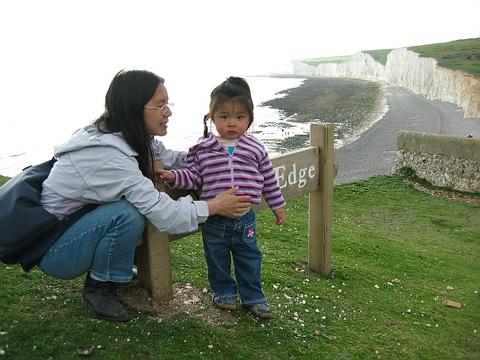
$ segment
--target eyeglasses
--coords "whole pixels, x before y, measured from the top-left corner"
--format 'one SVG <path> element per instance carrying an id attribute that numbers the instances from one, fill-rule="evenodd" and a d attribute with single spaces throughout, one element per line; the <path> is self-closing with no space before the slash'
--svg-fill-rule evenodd
<path id="1" fill-rule="evenodd" d="M 151 110 L 160 111 L 161 115 L 163 116 L 167 115 L 168 111 L 170 111 L 174 104 L 172 103 L 167 103 L 159 107 L 155 106 L 144 106 L 144 109 Z"/>

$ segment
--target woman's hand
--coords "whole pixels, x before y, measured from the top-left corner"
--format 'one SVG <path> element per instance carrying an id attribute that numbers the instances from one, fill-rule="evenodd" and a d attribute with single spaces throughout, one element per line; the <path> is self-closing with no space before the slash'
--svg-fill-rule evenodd
<path id="1" fill-rule="evenodd" d="M 230 189 L 218 195 L 213 199 L 208 202 L 209 215 L 214 215 L 216 214 L 229 217 L 239 217 L 245 214 L 250 209 L 251 205 L 250 201 L 251 197 L 247 195 L 243 196 L 234 196 L 235 192 L 239 190 L 238 186 L 235 186 Z"/>

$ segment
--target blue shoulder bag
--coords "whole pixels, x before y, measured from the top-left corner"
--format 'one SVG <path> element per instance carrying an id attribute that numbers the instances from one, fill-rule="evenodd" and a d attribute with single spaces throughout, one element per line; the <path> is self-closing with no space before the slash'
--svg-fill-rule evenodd
<path id="1" fill-rule="evenodd" d="M 11 179 L 0 188 L 0 261 L 9 264 L 19 263 L 26 272 L 40 262 L 42 258 L 51 245 L 62 235 L 65 230 L 82 216 L 93 209 L 97 205 L 87 205 L 71 215 L 60 220 L 44 209 L 40 201 L 40 197 L 42 189 L 42 184 L 49 174 L 56 159 L 52 159 L 43 163 L 25 168 L 22 172 Z"/>

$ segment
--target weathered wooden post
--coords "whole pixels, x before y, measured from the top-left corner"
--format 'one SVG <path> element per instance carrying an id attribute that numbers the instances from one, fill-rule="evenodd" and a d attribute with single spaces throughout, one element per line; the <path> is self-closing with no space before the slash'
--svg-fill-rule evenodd
<path id="1" fill-rule="evenodd" d="M 167 301 L 173 299 L 172 283 L 169 236 L 168 234 L 159 232 L 148 220 L 143 238 L 143 242 L 137 247 L 136 254 L 136 263 L 138 267 L 138 279 L 141 286 L 150 290 L 152 298 L 158 301 Z M 159 183 L 154 183 L 158 191 L 165 192 L 165 186 Z M 163 168 L 163 164 L 161 160 L 155 160 L 155 168 L 159 169 Z"/>
<path id="2" fill-rule="evenodd" d="M 319 162 L 318 166 L 319 178 L 319 185 L 318 190 L 309 193 L 309 215 L 308 238 L 308 265 L 311 270 L 324 274 L 329 274 L 331 270 L 331 244 L 333 213 L 333 182 L 335 175 L 334 163 L 335 161 L 334 138 L 333 125 L 320 123 L 311 124 L 310 131 L 311 146 L 319 146 Z"/>

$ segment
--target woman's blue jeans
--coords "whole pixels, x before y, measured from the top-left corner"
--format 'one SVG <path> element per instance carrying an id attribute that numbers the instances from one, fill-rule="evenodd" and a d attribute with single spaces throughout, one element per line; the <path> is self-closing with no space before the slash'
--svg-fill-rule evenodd
<path id="1" fill-rule="evenodd" d="M 62 235 L 52 246 L 44 256 L 39 265 L 40 269 L 47 274 L 60 279 L 72 279 L 89 271 L 92 278 L 100 281 L 127 282 L 131 281 L 136 244 L 143 231 L 145 224 L 145 219 L 134 206 L 125 200 L 120 201 L 104 204 L 99 206 L 82 217 L 65 231 Z"/>
<path id="2" fill-rule="evenodd" d="M 261 288 L 261 266 L 262 256 L 256 241 L 255 211 L 250 210 L 247 214 L 239 218 L 230 218 L 216 215 L 210 216 L 202 228 L 203 241 L 208 271 L 208 280 L 214 293 L 213 302 L 237 299 L 237 290 L 240 295 L 242 306 L 247 307 L 266 302 L 265 296 Z M 233 259 L 236 281 L 231 274 L 231 257 Z"/>

